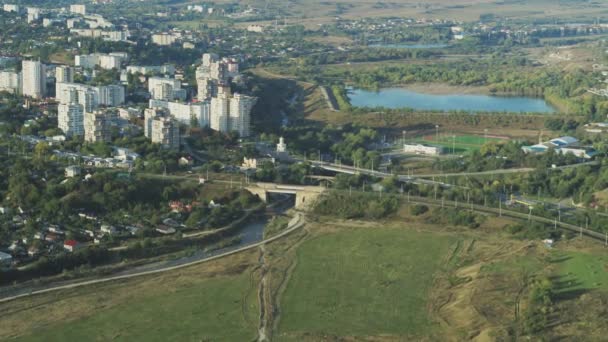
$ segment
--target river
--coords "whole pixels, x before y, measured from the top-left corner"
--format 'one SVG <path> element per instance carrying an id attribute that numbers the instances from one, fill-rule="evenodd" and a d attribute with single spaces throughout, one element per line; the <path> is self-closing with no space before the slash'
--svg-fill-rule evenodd
<path id="1" fill-rule="evenodd" d="M 371 91 L 359 89 L 352 89 L 348 90 L 348 96 L 351 103 L 354 107 L 382 107 L 394 109 L 403 108 L 411 108 L 417 110 L 440 111 L 498 112 L 525 113 L 554 113 L 555 109 L 544 100 L 539 98 L 525 97 L 508 97 L 477 94 L 431 94 L 418 92 L 402 88 L 385 88 L 378 91 Z"/>

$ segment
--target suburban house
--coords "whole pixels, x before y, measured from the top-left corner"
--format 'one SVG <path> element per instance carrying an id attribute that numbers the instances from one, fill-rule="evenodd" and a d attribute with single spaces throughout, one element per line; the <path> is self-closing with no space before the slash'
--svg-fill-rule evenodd
<path id="1" fill-rule="evenodd" d="M 79 242 L 75 240 L 66 240 L 64 243 L 64 249 L 70 252 L 73 252 L 81 248 L 81 246 Z"/>

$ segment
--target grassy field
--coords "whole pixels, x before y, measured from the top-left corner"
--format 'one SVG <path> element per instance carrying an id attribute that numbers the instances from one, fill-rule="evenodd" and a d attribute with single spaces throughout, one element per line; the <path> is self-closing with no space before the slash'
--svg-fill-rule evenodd
<path id="1" fill-rule="evenodd" d="M 254 255 L 246 253 L 219 261 L 157 276 L 63 291 L 12 302 L 0 305 L 0 341 L 13 337 L 15 341 L 131 341 L 135 340 L 156 341 L 177 341 L 226 340 L 241 341 L 252 340 L 257 336 L 258 306 L 256 291 L 257 282 L 248 270 L 250 260 L 256 260 Z"/>
<path id="2" fill-rule="evenodd" d="M 557 267 L 557 273 L 558 279 L 562 285 L 559 290 L 562 291 L 575 291 L 599 289 L 608 290 L 608 274 L 607 270 L 608 264 L 608 256 L 604 255 L 591 254 L 580 252 L 556 252 L 554 256 Z"/>
<path id="3" fill-rule="evenodd" d="M 432 19 L 443 19 L 448 18 L 457 20 L 470 21 L 478 20 L 482 14 L 493 14 L 497 16 L 509 18 L 567 18 L 573 22 L 605 15 L 608 10 L 608 5 L 603 2 L 589 2 L 577 0 L 565 0 L 561 1 L 545 0 L 511 1 L 479 0 L 434 0 L 422 2 L 418 0 L 404 0 L 385 2 L 374 0 L 336 0 L 332 1 L 318 0 L 309 0 L 305 1 L 271 2 L 267 10 L 271 13 L 283 12 L 288 13 L 290 22 L 303 25 L 311 29 L 318 28 L 319 24 L 331 23 L 338 17 L 349 19 L 357 19 L 363 17 L 406 17 Z M 241 3 L 264 9 L 268 3 L 261 0 L 248 0 Z M 219 0 L 215 3 L 228 3 L 232 0 Z M 261 24 L 272 24 L 268 21 Z"/>
<path id="4" fill-rule="evenodd" d="M 372 229 L 360 228 L 328 234 L 305 242 L 298 251 L 296 268 L 281 301 L 283 314 L 279 327 L 279 336 L 290 336 L 307 333 L 346 336 L 371 336 L 383 334 L 403 336 L 427 335 L 434 325 L 427 315 L 427 294 L 433 282 L 433 275 L 438 269 L 452 242 L 448 237 L 395 229 Z"/>

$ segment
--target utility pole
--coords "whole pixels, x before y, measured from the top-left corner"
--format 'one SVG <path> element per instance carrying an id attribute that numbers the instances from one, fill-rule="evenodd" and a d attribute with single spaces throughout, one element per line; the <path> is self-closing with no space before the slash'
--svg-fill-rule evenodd
<path id="1" fill-rule="evenodd" d="M 502 215 L 502 200 L 503 199 L 499 198 L 499 217 L 503 216 Z"/>

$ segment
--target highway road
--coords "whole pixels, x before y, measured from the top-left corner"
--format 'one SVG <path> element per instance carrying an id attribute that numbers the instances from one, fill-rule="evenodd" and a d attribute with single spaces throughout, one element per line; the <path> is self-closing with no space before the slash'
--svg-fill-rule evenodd
<path id="1" fill-rule="evenodd" d="M 382 172 L 378 171 L 360 168 L 356 168 L 351 166 L 326 162 L 314 161 L 309 161 L 315 166 L 327 170 L 341 173 L 354 174 L 358 173 L 378 177 L 386 177 L 397 176 L 401 181 L 412 182 L 419 178 L 447 177 L 468 176 L 470 177 L 477 176 L 522 173 L 527 173 L 535 171 L 535 168 L 522 168 L 504 169 L 474 172 L 437 173 L 429 174 L 397 175 Z M 600 163 L 596 161 L 590 161 L 592 162 L 587 162 L 550 168 L 546 170 L 562 170 L 584 166 L 597 165 Z M 450 185 L 445 183 L 440 182 L 424 181 L 418 180 L 419 182 L 431 184 Z"/>

